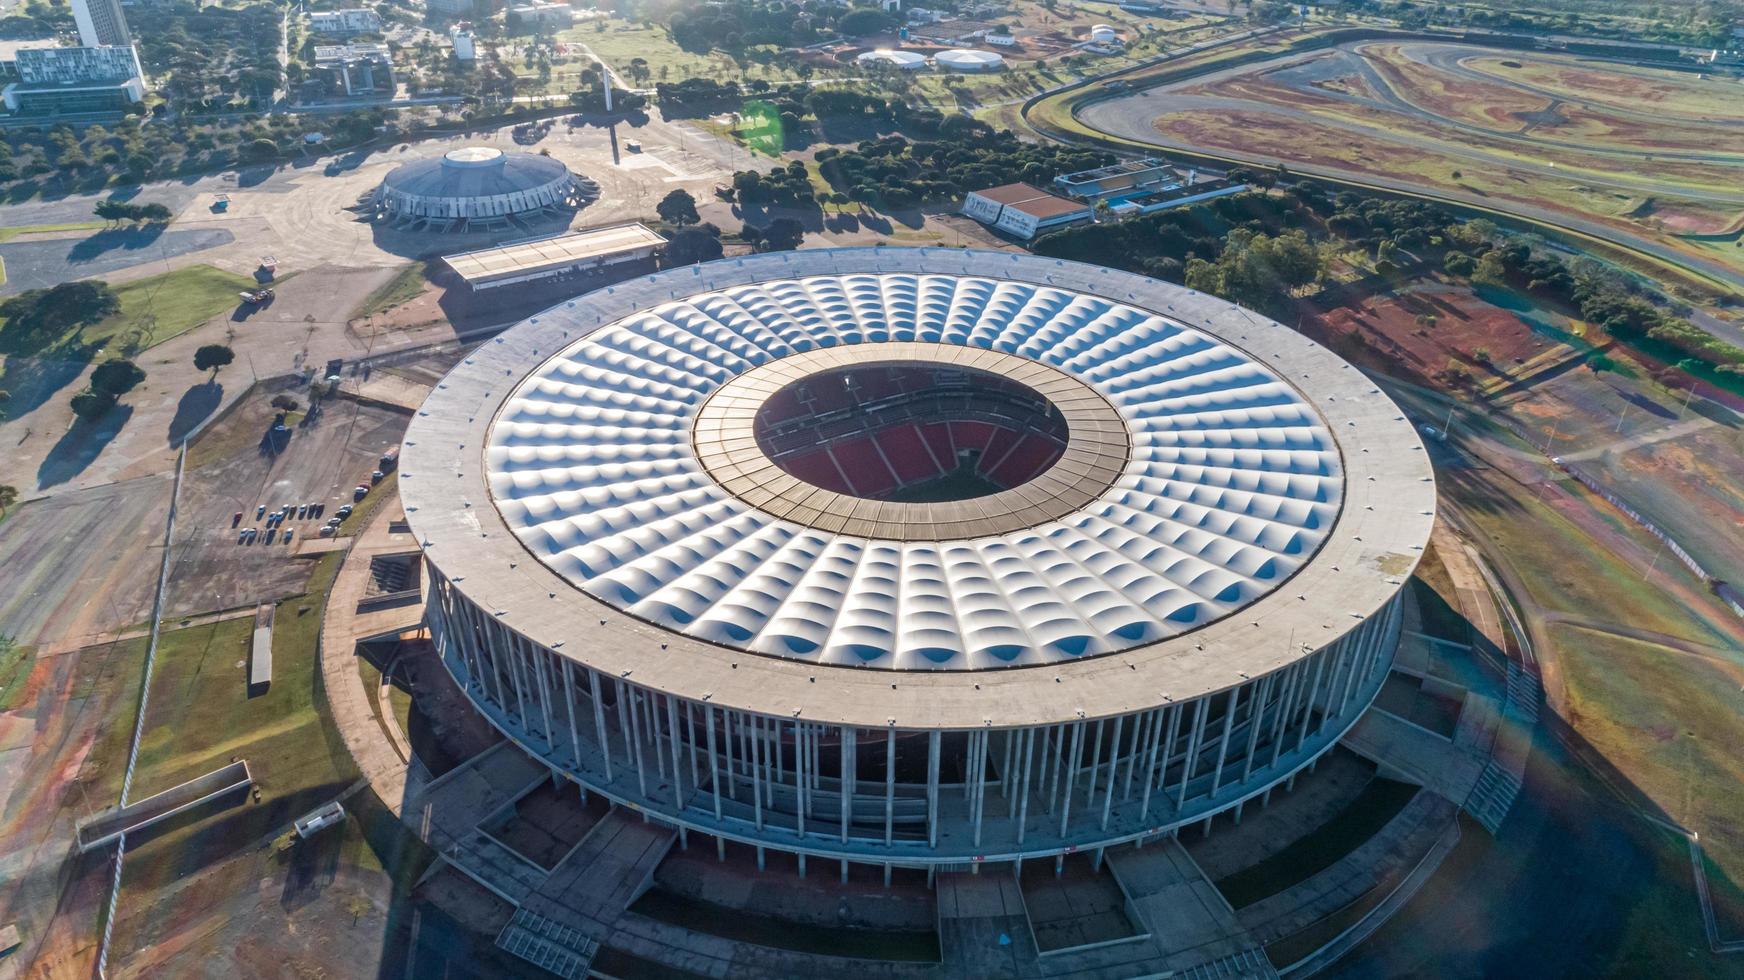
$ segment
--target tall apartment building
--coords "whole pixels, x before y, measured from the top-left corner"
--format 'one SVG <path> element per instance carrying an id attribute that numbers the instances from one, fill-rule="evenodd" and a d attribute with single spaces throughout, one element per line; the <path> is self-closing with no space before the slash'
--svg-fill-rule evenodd
<path id="1" fill-rule="evenodd" d="M 88 47 L 113 46 L 126 46 L 132 43 L 121 5 L 119 0 L 70 0 L 82 46 Z"/>

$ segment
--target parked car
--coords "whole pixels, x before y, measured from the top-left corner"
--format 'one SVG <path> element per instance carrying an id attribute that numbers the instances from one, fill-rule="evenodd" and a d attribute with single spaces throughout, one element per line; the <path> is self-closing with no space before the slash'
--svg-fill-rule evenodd
<path id="1" fill-rule="evenodd" d="M 287 545 L 291 544 L 295 531 L 294 529 L 286 529 L 283 536 L 283 543 Z"/>
<path id="2" fill-rule="evenodd" d="M 371 484 L 364 484 L 360 483 L 354 489 L 354 501 L 362 501 L 371 488 Z"/>
<path id="3" fill-rule="evenodd" d="M 333 536 L 336 532 L 337 529 L 335 525 L 328 524 L 321 527 L 318 532 L 319 536 L 324 537 Z"/>
<path id="4" fill-rule="evenodd" d="M 309 508 L 307 504 L 301 504 L 297 510 L 297 519 L 301 520 L 307 517 Z"/>
<path id="5" fill-rule="evenodd" d="M 378 484 L 385 476 L 384 470 L 377 469 L 372 472 L 370 480 L 371 484 Z"/>
<path id="6" fill-rule="evenodd" d="M 233 528 L 239 526 L 241 520 L 243 516 L 243 511 L 238 511 L 233 514 L 232 525 Z"/>
<path id="7" fill-rule="evenodd" d="M 337 517 L 341 519 L 348 517 L 354 510 L 354 504 L 344 504 L 336 510 Z"/>
<path id="8" fill-rule="evenodd" d="M 276 528 L 269 528 L 266 533 L 264 540 L 264 544 L 272 544 L 277 533 Z"/>
<path id="9" fill-rule="evenodd" d="M 239 532 L 237 542 L 240 545 L 248 542 L 249 529 L 243 529 Z"/>
<path id="10" fill-rule="evenodd" d="M 249 528 L 247 531 L 247 543 L 250 544 L 254 543 L 258 535 L 258 529 L 254 528 Z"/>
<path id="11" fill-rule="evenodd" d="M 263 518 L 265 511 L 265 504 L 261 504 L 257 506 L 256 517 L 257 520 Z"/>

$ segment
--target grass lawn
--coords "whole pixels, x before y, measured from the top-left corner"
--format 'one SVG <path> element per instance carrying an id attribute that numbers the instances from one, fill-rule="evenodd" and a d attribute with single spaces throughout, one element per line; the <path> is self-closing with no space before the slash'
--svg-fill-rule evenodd
<path id="1" fill-rule="evenodd" d="M 645 84 L 651 86 L 661 81 L 678 82 L 691 77 L 709 78 L 720 81 L 762 78 L 773 83 L 798 79 L 797 75 L 786 68 L 780 59 L 766 67 L 749 63 L 742 69 L 723 53 L 694 54 L 679 47 L 662 27 L 636 24 L 616 19 L 608 19 L 603 31 L 596 28 L 596 21 L 585 22 L 559 34 L 557 40 L 584 44 L 627 81 L 633 83 L 624 72 L 632 58 L 643 58 L 647 63 L 651 76 Z"/>
<path id="2" fill-rule="evenodd" d="M 1344 810 L 1320 827 L 1258 863 L 1214 883 L 1233 908 L 1240 909 L 1286 890 L 1333 865 L 1379 832 L 1419 791 L 1420 787 L 1376 776 Z"/>
<path id="3" fill-rule="evenodd" d="M 104 221 L 90 221 L 58 224 L 23 226 L 0 228 L 0 244 L 25 234 L 40 233 L 52 233 L 85 230 L 96 230 L 109 226 Z"/>
<path id="4" fill-rule="evenodd" d="M 375 485 L 364 499 L 354 504 L 355 510 L 339 524 L 336 535 L 343 536 L 360 533 L 383 502 L 398 495 L 390 492 L 397 486 L 398 468 L 385 475 L 381 482 Z"/>
<path id="5" fill-rule="evenodd" d="M 353 314 L 353 318 L 365 317 L 388 311 L 397 306 L 410 301 L 423 294 L 428 284 L 425 263 L 413 262 L 403 267 L 389 280 L 366 297 Z"/>
<path id="6" fill-rule="evenodd" d="M 12 710 L 26 689 L 25 682 L 30 672 L 34 660 L 31 647 L 13 642 L 8 637 L 0 636 L 0 712 Z"/>
<path id="7" fill-rule="evenodd" d="M 228 273 L 207 265 L 196 265 L 113 287 L 120 304 L 120 312 L 88 327 L 70 332 L 45 344 L 43 350 L 71 341 L 102 346 L 114 340 L 139 352 L 195 328 L 237 305 L 239 290 L 255 287 L 253 278 Z M 35 353 L 12 350 L 9 344 L 0 346 L 0 353 Z"/>
<path id="8" fill-rule="evenodd" d="M 252 616 L 168 631 L 160 639 L 132 798 L 139 799 L 216 768 L 235 758 L 248 760 L 261 800 L 202 812 L 187 820 L 172 822 L 130 854 L 128 884 L 151 888 L 285 829 L 290 821 L 344 791 L 359 775 L 330 720 L 319 677 L 318 642 L 324 604 L 342 555 L 334 552 L 313 562 L 306 592 L 280 601 L 273 629 L 273 681 L 265 693 L 249 698 L 246 680 Z M 113 766 L 103 774 L 118 792 L 122 766 Z M 130 730 L 115 738 L 123 760 Z"/>

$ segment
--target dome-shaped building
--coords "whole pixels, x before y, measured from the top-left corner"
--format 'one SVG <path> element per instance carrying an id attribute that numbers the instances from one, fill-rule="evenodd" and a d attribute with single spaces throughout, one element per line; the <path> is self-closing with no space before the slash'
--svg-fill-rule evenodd
<path id="1" fill-rule="evenodd" d="M 924 69 L 927 63 L 923 55 L 910 51 L 880 48 L 863 52 L 856 57 L 856 62 L 863 66 L 889 66 L 899 70 L 912 71 Z"/>
<path id="2" fill-rule="evenodd" d="M 973 49 L 951 49 L 934 55 L 934 63 L 941 71 L 964 73 L 997 71 L 1004 67 L 1004 58 L 995 52 Z"/>
<path id="3" fill-rule="evenodd" d="M 377 217 L 394 222 L 422 220 L 436 224 L 512 218 L 576 208 L 597 195 L 597 184 L 573 173 L 560 161 L 548 156 L 488 147 L 463 147 L 436 158 L 413 161 L 397 167 L 386 176 L 372 197 Z"/>

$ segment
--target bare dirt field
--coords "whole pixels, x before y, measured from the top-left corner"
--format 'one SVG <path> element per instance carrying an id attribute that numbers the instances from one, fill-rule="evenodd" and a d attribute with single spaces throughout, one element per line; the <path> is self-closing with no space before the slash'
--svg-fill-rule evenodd
<path id="1" fill-rule="evenodd" d="M 168 477 L 152 476 L 67 494 L 23 506 L 0 524 L 0 567 L 5 584 L 0 590 L 0 635 L 9 635 L 18 643 L 36 646 L 44 653 L 77 648 L 100 638 L 104 633 L 142 623 L 149 615 L 171 486 Z"/>

